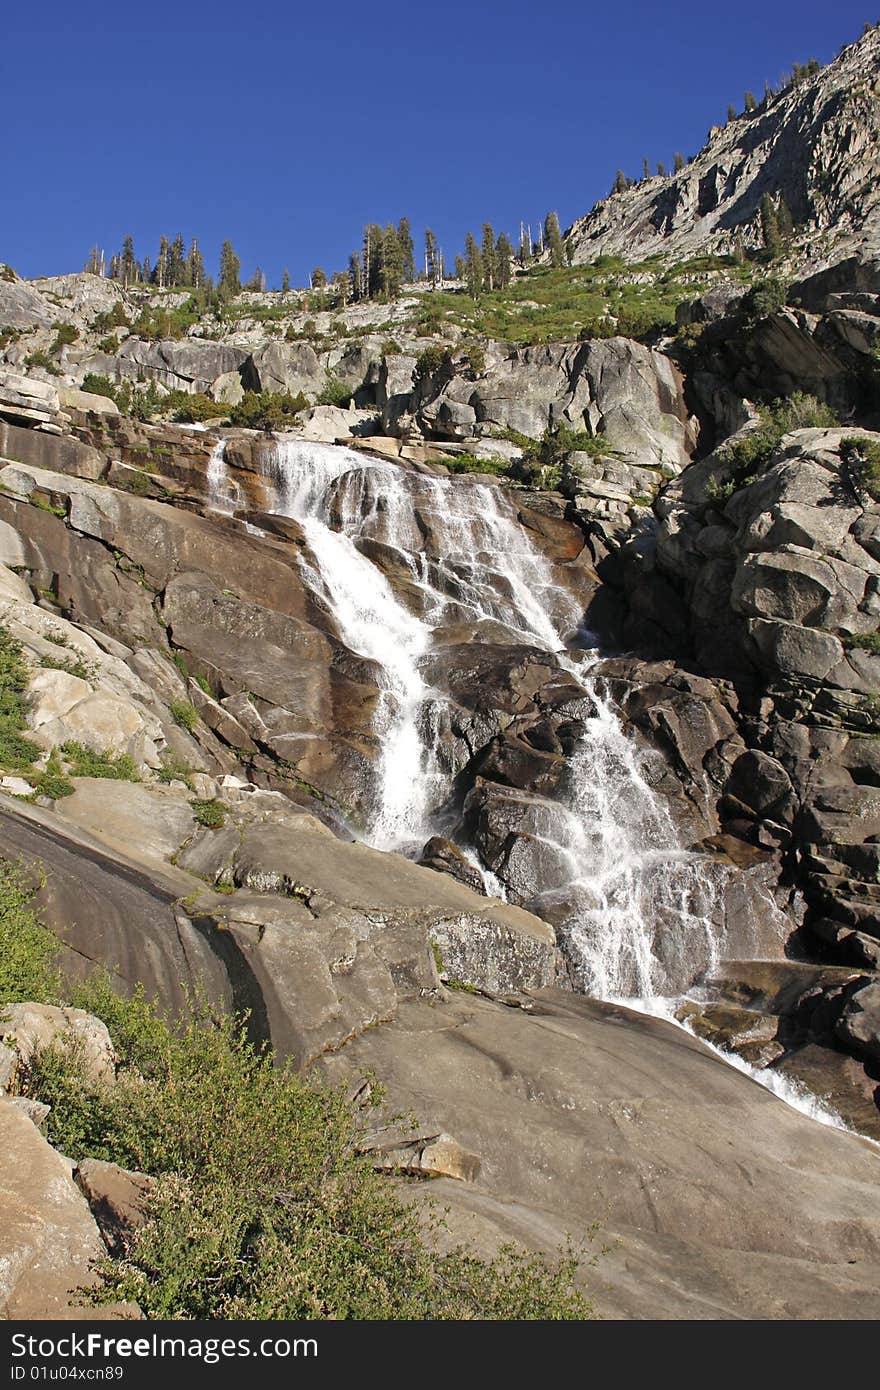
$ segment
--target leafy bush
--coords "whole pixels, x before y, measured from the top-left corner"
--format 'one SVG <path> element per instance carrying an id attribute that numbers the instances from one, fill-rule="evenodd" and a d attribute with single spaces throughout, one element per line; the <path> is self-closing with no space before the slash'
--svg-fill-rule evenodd
<path id="1" fill-rule="evenodd" d="M 21 865 L 0 857 L 0 1003 L 32 1001 L 39 1002 L 56 1002 L 61 983 L 54 966 L 61 947 L 56 938 L 39 924 L 31 904 L 37 884 Z"/>
<path id="2" fill-rule="evenodd" d="M 157 772 L 157 778 L 160 783 L 168 784 L 174 781 L 181 781 L 192 791 L 192 779 L 194 767 L 170 751 L 165 751 L 162 756 L 161 765 Z"/>
<path id="3" fill-rule="evenodd" d="M 270 432 L 289 428 L 296 416 L 310 404 L 301 391 L 294 397 L 289 393 L 245 392 L 243 399 L 229 410 L 229 418 L 233 425 Z"/>
<path id="4" fill-rule="evenodd" d="M 58 749 L 53 749 L 49 756 L 45 769 L 39 773 L 33 780 L 35 794 L 46 797 L 54 801 L 73 794 L 75 789 L 65 772 Z"/>
<path id="5" fill-rule="evenodd" d="M 171 416 L 173 421 L 181 423 L 200 423 L 209 419 L 216 419 L 227 414 L 227 407 L 214 401 L 207 393 L 200 392 L 191 394 L 181 390 L 172 390 L 163 402 L 163 413 Z"/>
<path id="6" fill-rule="evenodd" d="M 95 677 L 95 668 L 80 657 L 56 658 L 43 656 L 39 663 L 42 668 L 59 670 L 85 681 L 93 681 Z"/>
<path id="7" fill-rule="evenodd" d="M 744 296 L 739 305 L 739 314 L 748 323 L 753 323 L 770 316 L 786 305 L 787 291 L 781 281 L 772 278 L 757 282 Z"/>
<path id="8" fill-rule="evenodd" d="M 421 351 L 416 360 L 412 375 L 413 384 L 416 388 L 425 380 L 436 377 L 440 385 L 451 380 L 455 373 L 455 367 L 450 351 L 438 345 L 433 345 Z"/>
<path id="9" fill-rule="evenodd" d="M 850 649 L 854 648 L 864 650 L 874 655 L 880 655 L 880 632 L 874 631 L 864 634 L 848 635 L 843 638 L 844 646 Z"/>
<path id="10" fill-rule="evenodd" d="M 402 351 L 401 345 L 394 339 L 386 339 L 383 343 L 381 349 L 382 356 L 399 355 Z"/>
<path id="11" fill-rule="evenodd" d="M 196 708 L 190 701 L 183 699 L 173 699 L 169 706 L 172 717 L 179 726 L 192 733 L 197 726 L 199 717 Z"/>
<path id="12" fill-rule="evenodd" d="M 52 325 L 57 333 L 50 350 L 54 354 L 58 354 L 64 346 L 69 346 L 75 343 L 79 337 L 79 329 L 71 322 L 57 322 Z"/>
<path id="13" fill-rule="evenodd" d="M 88 373 L 83 377 L 82 390 L 89 393 L 106 397 L 115 400 L 116 384 L 107 376 L 95 373 Z"/>
<path id="14" fill-rule="evenodd" d="M 300 1075 L 290 1063 L 276 1065 L 271 1053 L 250 1043 L 245 1020 L 220 1017 L 198 1000 L 186 1025 L 172 1028 L 139 990 L 123 1000 L 102 974 L 64 991 L 55 968 L 58 944 L 33 913 L 30 887 L 21 869 L 0 859 L 0 1001 L 66 1001 L 105 1020 L 121 1063 L 112 1084 L 96 1084 L 88 1078 L 75 1045 L 48 1047 L 33 1059 L 22 1089 L 52 1106 L 46 1124 L 50 1141 L 75 1160 L 96 1157 L 149 1173 L 158 1180 L 142 1229 L 126 1238 L 120 1259 L 104 1259 L 96 1301 L 137 1300 L 148 1318 L 184 1319 L 584 1319 L 595 1315 L 575 1283 L 578 1262 L 570 1250 L 552 1264 L 508 1246 L 490 1263 L 457 1248 L 441 1256 L 431 1247 L 437 1223 L 424 1232 L 416 1209 L 403 1201 L 360 1151 L 363 1121 L 346 1099 L 345 1091 Z"/>
<path id="15" fill-rule="evenodd" d="M 118 349 L 118 340 L 113 336 L 108 336 L 99 340 L 97 347 L 99 351 L 107 355 L 115 355 Z"/>
<path id="16" fill-rule="evenodd" d="M 790 397 L 776 400 L 768 407 L 760 408 L 760 424 L 737 440 L 723 447 L 722 458 L 727 477 L 723 482 L 714 480 L 707 485 L 707 497 L 713 501 L 719 500 L 720 492 L 710 496 L 710 488 L 724 489 L 732 484 L 727 496 L 752 482 L 774 453 L 784 435 L 798 429 L 832 427 L 838 423 L 832 411 L 813 396 L 796 391 Z"/>
<path id="17" fill-rule="evenodd" d="M 855 495 L 866 494 L 875 501 L 880 500 L 880 443 L 860 437 L 846 437 L 840 443 L 841 470 L 844 480 Z"/>
<path id="18" fill-rule="evenodd" d="M 98 752 L 77 741 L 70 740 L 61 745 L 61 751 L 68 763 L 71 775 L 75 777 L 103 778 L 136 782 L 140 780 L 135 762 L 130 755 L 123 753 L 116 755 Z"/>
<path id="19" fill-rule="evenodd" d="M 469 452 L 465 452 L 452 456 L 444 457 L 442 461 L 451 473 L 457 474 L 473 473 L 501 476 L 507 475 L 509 465 L 506 459 L 481 457 Z"/>
<path id="20" fill-rule="evenodd" d="M 194 817 L 198 824 L 211 829 L 219 829 L 225 824 L 226 816 L 226 809 L 222 802 L 213 797 L 212 799 L 195 799 L 190 802 Z"/>
<path id="21" fill-rule="evenodd" d="M 42 751 L 22 733 L 26 728 L 26 692 L 30 674 L 22 653 L 21 644 L 5 629 L 0 626 L 0 767 L 10 771 L 22 771 L 32 766 Z"/>
<path id="22" fill-rule="evenodd" d="M 317 398 L 317 404 L 344 408 L 350 406 L 352 394 L 351 388 L 332 376 L 328 376 L 322 389 Z"/>
<path id="23" fill-rule="evenodd" d="M 36 368 L 45 370 L 56 375 L 58 374 L 58 368 L 50 356 L 43 350 L 37 350 L 26 357 L 26 365 L 31 368 Z"/>

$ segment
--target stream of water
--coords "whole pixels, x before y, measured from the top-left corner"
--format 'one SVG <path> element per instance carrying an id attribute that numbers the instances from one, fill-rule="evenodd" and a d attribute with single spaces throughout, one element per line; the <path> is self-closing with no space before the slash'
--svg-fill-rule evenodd
<path id="1" fill-rule="evenodd" d="M 503 489 L 472 478 L 446 479 L 413 471 L 342 448 L 280 439 L 270 454 L 266 472 L 276 488 L 276 511 L 299 522 L 308 543 L 304 579 L 332 615 L 344 644 L 379 667 L 382 692 L 375 730 L 382 750 L 369 802 L 364 839 L 378 848 L 413 852 L 436 831 L 435 816 L 451 785 L 435 754 L 437 713 L 446 699 L 423 675 L 425 660 L 442 630 L 457 624 L 478 639 L 515 641 L 554 655 L 559 665 L 580 682 L 590 704 L 565 791 L 534 828 L 545 871 L 540 893 L 528 906 L 561 926 L 581 989 L 592 996 L 618 1000 L 670 1020 L 683 977 L 717 965 L 721 944 L 714 912 L 716 885 L 705 858 L 682 850 L 668 807 L 646 781 L 641 755 L 589 676 L 590 657 L 567 647 L 583 616 L 574 594 L 556 580 L 550 563 L 533 544 Z M 778 1074 L 755 1070 L 735 1057 L 718 1052 L 796 1108 L 823 1122 L 844 1126 L 821 1102 Z M 209 480 L 214 505 L 229 511 L 233 499 L 220 447 L 212 457 Z M 489 893 L 503 894 L 503 886 L 473 846 L 464 846 L 467 857 L 480 868 Z"/>

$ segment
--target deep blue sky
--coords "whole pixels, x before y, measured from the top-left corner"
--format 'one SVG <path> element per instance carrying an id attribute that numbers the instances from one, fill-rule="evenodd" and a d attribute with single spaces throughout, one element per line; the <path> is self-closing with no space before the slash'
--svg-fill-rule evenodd
<path id="1" fill-rule="evenodd" d="M 86 0 L 20 0 L 3 8 L 0 256 L 25 276 L 78 270 L 95 240 L 112 252 L 130 231 L 139 256 L 154 256 L 160 233 L 198 235 L 213 273 L 221 240 L 231 238 L 247 275 L 257 262 L 276 286 L 285 265 L 298 285 L 317 263 L 332 273 L 360 243 L 362 223 L 409 217 L 419 239 L 426 224 L 435 228 L 450 262 L 469 228 L 477 232 L 485 219 L 510 233 L 556 207 L 564 228 L 607 192 L 617 167 L 639 176 L 644 156 L 670 164 L 675 150 L 692 155 L 747 87 L 760 95 L 765 78 L 775 82 L 793 61 L 828 60 L 877 16 L 877 0 L 773 0 L 746 6 L 687 0 L 664 6 L 652 0 L 471 0 L 449 0 L 437 6 L 385 0 L 302 5 L 293 0 L 153 0 L 145 5 Z"/>

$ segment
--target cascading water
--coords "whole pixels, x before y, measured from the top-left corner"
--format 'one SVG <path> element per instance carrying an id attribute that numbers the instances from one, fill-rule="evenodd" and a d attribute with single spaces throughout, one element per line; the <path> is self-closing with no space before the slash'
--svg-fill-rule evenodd
<path id="1" fill-rule="evenodd" d="M 705 858 L 682 851 L 668 808 L 649 785 L 640 755 L 590 678 L 588 653 L 573 659 L 563 640 L 577 630 L 580 614 L 572 595 L 555 581 L 549 561 L 535 549 L 500 488 L 471 479 L 450 480 L 411 472 L 345 448 L 279 441 L 268 462 L 280 511 L 301 524 L 312 557 L 304 561 L 305 578 L 331 611 L 348 648 L 377 663 L 385 686 L 376 728 L 382 751 L 368 838 L 377 847 L 408 850 L 421 845 L 432 834 L 431 810 L 442 802 L 450 780 L 435 757 L 431 714 L 445 699 L 422 676 L 421 665 L 442 625 L 468 622 L 477 640 L 483 624 L 507 638 L 554 653 L 560 667 L 579 680 L 593 712 L 585 715 L 565 795 L 547 806 L 534 838 L 546 850 L 544 887 L 528 905 L 561 927 L 583 991 L 600 998 L 620 1000 L 674 1022 L 673 1005 L 683 969 L 712 969 L 721 945 L 713 913 L 717 887 Z M 720 1057 L 746 1072 L 785 1102 L 822 1123 L 846 1128 L 834 1112 L 781 1074 L 757 1070 L 714 1047 Z M 469 845 L 464 854 L 482 873 L 487 892 L 504 896 L 504 884 Z M 216 451 L 216 493 L 224 494 L 222 451 Z M 390 562 L 391 581 L 370 556 Z"/>
<path id="2" fill-rule="evenodd" d="M 206 476 L 208 493 L 208 504 L 213 510 L 229 513 L 233 512 L 240 499 L 237 485 L 229 476 L 225 458 L 225 441 L 221 439 L 214 444 L 208 463 Z"/>
<path id="3" fill-rule="evenodd" d="M 283 440 L 273 450 L 267 467 L 276 488 L 278 510 L 300 522 L 309 547 L 305 578 L 331 610 L 346 646 L 378 663 L 385 687 L 376 730 L 382 749 L 368 839 L 380 848 L 418 849 L 432 832 L 431 813 L 449 791 L 449 777 L 440 771 L 431 738 L 431 713 L 444 699 L 422 676 L 421 664 L 446 623 L 489 624 L 509 640 L 550 652 L 590 693 L 594 714 L 585 718 L 583 739 L 571 762 L 567 797 L 538 809 L 534 839 L 542 844 L 545 885 L 530 905 L 540 912 L 544 906 L 566 936 L 582 988 L 601 997 L 650 997 L 669 992 L 687 960 L 713 961 L 712 888 L 697 857 L 681 851 L 668 810 L 644 780 L 637 755 L 611 710 L 590 686 L 587 663 L 569 660 L 563 640 L 576 629 L 581 615 L 576 599 L 555 580 L 549 561 L 533 546 L 502 489 L 475 479 L 447 479 L 415 472 L 341 448 Z M 489 864 L 479 864 L 490 888 L 502 887 Z M 396 579 L 396 588 L 369 556 L 384 560 Z"/>

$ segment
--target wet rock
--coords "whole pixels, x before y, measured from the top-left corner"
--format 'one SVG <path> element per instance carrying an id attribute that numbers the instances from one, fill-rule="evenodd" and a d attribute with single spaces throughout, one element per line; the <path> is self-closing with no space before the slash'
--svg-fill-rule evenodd
<path id="1" fill-rule="evenodd" d="M 441 873 L 447 873 L 476 893 L 485 893 L 483 878 L 481 873 L 454 842 L 441 836 L 434 836 L 426 842 L 418 862 L 422 866 Z"/>
<path id="2" fill-rule="evenodd" d="M 870 981 L 862 984 L 849 996 L 835 1030 L 838 1037 L 847 1049 L 859 1056 L 873 1062 L 880 1061 L 880 982 Z"/>

